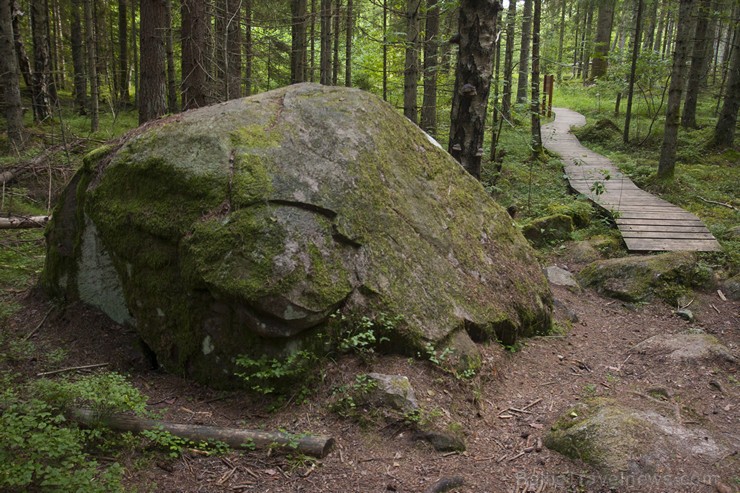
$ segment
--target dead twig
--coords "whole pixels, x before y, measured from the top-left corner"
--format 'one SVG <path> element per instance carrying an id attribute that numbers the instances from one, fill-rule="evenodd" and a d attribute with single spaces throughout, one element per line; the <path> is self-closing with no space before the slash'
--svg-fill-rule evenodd
<path id="1" fill-rule="evenodd" d="M 36 327 L 25 336 L 22 340 L 24 342 L 31 338 L 43 325 L 54 308 L 54 306 L 52 306 L 46 313 L 42 319 Z"/>
<path id="2" fill-rule="evenodd" d="M 37 377 L 45 376 L 67 372 L 81 370 L 97 368 L 110 365 L 108 363 L 98 363 L 100 364 L 95 364 L 79 366 L 63 368 L 62 369 L 44 372 L 37 373 Z"/>
<path id="3" fill-rule="evenodd" d="M 721 313 L 719 309 L 713 304 L 710 304 L 711 309 L 712 308 L 719 314 Z"/>
<path id="4" fill-rule="evenodd" d="M 539 398 L 537 399 L 531 403 L 523 407 L 522 410 L 527 410 L 534 406 L 542 401 L 542 398 Z"/>
<path id="5" fill-rule="evenodd" d="M 722 202 L 706 199 L 700 196 L 697 196 L 697 198 L 706 203 L 725 207 L 735 211 L 739 210 L 738 208 L 730 204 Z"/>

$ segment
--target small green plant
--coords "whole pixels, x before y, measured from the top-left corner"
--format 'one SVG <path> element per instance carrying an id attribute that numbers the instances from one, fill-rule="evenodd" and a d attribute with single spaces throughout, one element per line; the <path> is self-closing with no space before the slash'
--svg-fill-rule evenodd
<path id="1" fill-rule="evenodd" d="M 597 386 L 594 384 L 588 384 L 584 386 L 583 391 L 584 395 L 587 396 L 591 397 L 595 395 L 597 390 Z"/>
<path id="2" fill-rule="evenodd" d="M 402 316 L 390 317 L 381 313 L 378 317 L 374 319 L 364 316 L 355 323 L 351 323 L 340 314 L 340 321 L 344 327 L 339 338 L 337 345 L 338 350 L 344 353 L 353 352 L 365 357 L 373 355 L 377 346 L 389 341 L 387 335 L 394 331 L 397 326 L 402 320 Z M 337 318 L 337 313 L 332 317 Z"/>
<path id="3" fill-rule="evenodd" d="M 417 353 L 417 358 L 421 359 L 424 358 L 428 360 L 437 366 L 442 366 L 443 364 L 454 351 L 455 350 L 449 347 L 445 347 L 442 351 L 437 351 L 434 346 L 431 342 L 426 342 L 424 349 L 424 355 L 420 352 Z"/>
<path id="4" fill-rule="evenodd" d="M 377 382 L 366 374 L 360 374 L 355 377 L 355 382 L 350 385 L 343 385 L 337 388 L 333 392 L 333 396 L 337 396 L 337 400 L 331 404 L 331 410 L 341 416 L 347 418 L 352 418 L 357 417 L 358 407 L 373 390 L 377 388 Z"/>
<path id="5" fill-rule="evenodd" d="M 141 432 L 142 437 L 148 440 L 151 445 L 166 452 L 169 457 L 174 458 L 179 457 L 185 448 L 193 449 L 208 453 L 208 455 L 224 455 L 230 450 L 229 446 L 223 442 L 219 441 L 203 441 L 195 442 L 175 435 L 161 428 L 146 430 Z M 255 444 L 252 442 L 252 450 Z"/>
<path id="6" fill-rule="evenodd" d="M 264 356 L 258 359 L 253 359 L 247 356 L 237 358 L 236 363 L 248 371 L 237 373 L 250 387 L 254 391 L 261 394 L 283 396 L 289 393 L 295 393 L 295 384 L 300 381 L 298 395 L 299 401 L 303 400 L 310 392 L 310 385 L 312 374 L 319 359 L 317 355 L 307 350 L 303 350 L 292 353 L 284 358 L 271 358 Z"/>

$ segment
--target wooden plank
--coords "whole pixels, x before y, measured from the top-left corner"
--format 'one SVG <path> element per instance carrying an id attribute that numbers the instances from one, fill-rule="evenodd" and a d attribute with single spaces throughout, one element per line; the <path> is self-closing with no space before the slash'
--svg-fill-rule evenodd
<path id="1" fill-rule="evenodd" d="M 629 219 L 658 219 L 681 220 L 699 220 L 696 216 L 687 212 L 673 212 L 667 213 L 651 212 L 626 211 L 620 214 L 620 218 Z"/>
<path id="2" fill-rule="evenodd" d="M 627 219 L 618 218 L 615 221 L 618 226 L 627 225 L 654 225 L 677 226 L 704 226 L 702 222 L 698 219 L 689 221 L 683 220 L 671 220 L 658 218 L 656 219 L 637 219 L 633 218 Z"/>
<path id="3" fill-rule="evenodd" d="M 688 240 L 654 239 L 642 239 L 626 238 L 625 243 L 630 251 L 720 251 L 721 247 L 716 240 Z"/>
<path id="4" fill-rule="evenodd" d="M 683 224 L 677 225 L 641 225 L 621 224 L 619 227 L 620 231 L 626 232 L 635 231 L 671 232 L 704 233 L 709 231 L 705 226 L 687 226 Z"/>
<path id="5" fill-rule="evenodd" d="M 660 239 L 676 239 L 699 240 L 714 240 L 714 237 L 708 232 L 670 232 L 648 231 L 622 231 L 622 235 L 625 239 L 629 238 Z"/>

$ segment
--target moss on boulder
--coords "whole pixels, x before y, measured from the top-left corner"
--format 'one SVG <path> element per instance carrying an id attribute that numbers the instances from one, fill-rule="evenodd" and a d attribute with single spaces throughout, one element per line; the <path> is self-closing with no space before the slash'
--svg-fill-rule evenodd
<path id="1" fill-rule="evenodd" d="M 656 296 L 670 303 L 675 303 L 676 299 L 694 287 L 707 287 L 712 281 L 712 271 L 698 263 L 695 255 L 689 252 L 672 252 L 657 255 L 635 256 L 603 260 L 593 262 L 579 272 L 578 279 L 583 286 L 593 287 L 602 294 L 629 302 L 636 302 L 648 300 Z"/>
<path id="2" fill-rule="evenodd" d="M 571 216 L 563 214 L 555 214 L 544 217 L 537 218 L 523 226 L 522 232 L 526 239 L 530 241 L 535 246 L 540 247 L 555 242 L 565 241 L 569 239 L 571 234 L 574 230 L 574 224 Z"/>
<path id="3" fill-rule="evenodd" d="M 48 231 L 48 256 L 42 283 L 51 293 L 73 300 L 82 298 L 122 322 L 132 324 L 166 369 L 218 386 L 231 386 L 236 355 L 280 357 L 300 350 L 323 351 L 328 341 L 326 329 L 330 315 L 339 310 L 348 318 L 389 316 L 403 319 L 392 335 L 395 350 L 412 354 L 429 344 L 440 345 L 458 330 L 467 330 L 476 340 L 496 338 L 510 344 L 519 337 L 549 330 L 552 296 L 531 249 L 500 206 L 436 142 L 375 96 L 356 90 L 302 84 L 169 117 L 136 130 L 118 144 L 90 155 L 63 195 Z M 83 280 L 102 264 L 106 275 L 99 289 L 83 289 Z"/>

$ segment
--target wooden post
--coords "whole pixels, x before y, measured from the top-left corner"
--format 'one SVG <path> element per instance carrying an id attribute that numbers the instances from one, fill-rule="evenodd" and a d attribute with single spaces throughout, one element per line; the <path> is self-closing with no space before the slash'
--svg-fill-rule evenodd
<path id="1" fill-rule="evenodd" d="M 543 97 L 543 114 L 545 111 L 545 104 L 544 102 L 547 98 L 546 108 L 547 106 L 546 116 L 551 118 L 552 112 L 552 106 L 554 83 L 554 75 L 546 75 L 544 78 L 544 88 L 543 92 L 545 93 Z"/>

